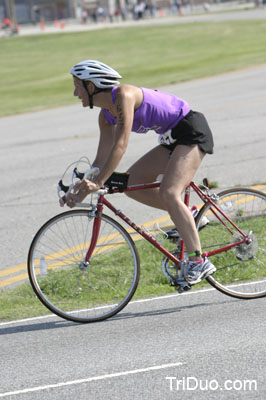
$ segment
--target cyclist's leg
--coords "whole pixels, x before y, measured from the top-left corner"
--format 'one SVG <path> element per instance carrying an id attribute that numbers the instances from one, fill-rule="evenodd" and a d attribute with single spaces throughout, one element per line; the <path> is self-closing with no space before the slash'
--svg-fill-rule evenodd
<path id="1" fill-rule="evenodd" d="M 205 154 L 201 151 L 197 145 L 191 146 L 177 145 L 173 152 L 165 172 L 164 177 L 160 189 L 162 200 L 166 207 L 181 236 L 184 241 L 189 258 L 189 262 L 186 267 L 185 278 L 187 282 L 191 285 L 198 283 L 203 279 L 214 273 L 216 270 L 215 266 L 206 258 L 202 259 L 200 254 L 195 256 L 196 251 L 201 252 L 201 246 L 200 241 L 192 213 L 182 200 L 181 195 L 186 187 L 192 180 Z"/>
<path id="2" fill-rule="evenodd" d="M 163 174 L 166 168 L 169 161 L 169 150 L 162 146 L 158 145 L 143 156 L 132 165 L 128 170 L 129 174 L 129 180 L 128 184 L 131 185 L 142 183 L 147 183 L 155 181 L 159 174 Z M 148 190 L 142 190 L 130 192 L 125 193 L 127 196 L 135 200 L 150 206 L 160 209 L 166 210 L 166 209 L 162 202 L 161 197 L 158 189 L 150 189 Z"/>
<path id="3" fill-rule="evenodd" d="M 178 145 L 174 150 L 168 163 L 160 189 L 160 196 L 179 232 L 185 243 L 187 251 L 189 254 L 201 249 L 199 237 L 192 214 L 188 208 L 184 203 L 181 196 L 186 187 L 193 178 L 205 154 L 201 151 L 197 145 L 194 146 Z M 191 259 L 196 259 L 201 257 L 191 257 Z"/>
<path id="4" fill-rule="evenodd" d="M 159 174 L 164 174 L 160 190 L 155 189 L 135 191 L 126 193 L 126 195 L 140 202 L 153 207 L 167 210 L 186 244 L 187 250 L 191 253 L 200 248 L 200 243 L 193 216 L 189 210 L 184 204 L 181 196 L 185 188 L 193 178 L 205 154 L 199 150 L 198 146 L 193 146 L 177 145 L 169 159 L 169 149 L 159 145 L 147 153 L 131 166 L 128 171 L 130 175 L 129 180 L 129 185 L 154 181 Z"/>

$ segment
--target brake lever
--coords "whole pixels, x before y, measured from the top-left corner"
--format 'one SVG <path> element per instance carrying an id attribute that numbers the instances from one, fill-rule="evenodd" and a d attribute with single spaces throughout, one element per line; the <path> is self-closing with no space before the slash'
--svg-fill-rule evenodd
<path id="1" fill-rule="evenodd" d="M 81 180 L 84 178 L 85 173 L 82 173 L 77 170 L 77 167 L 75 167 L 73 171 L 72 178 L 72 182 L 76 176 L 78 178 Z"/>
<path id="2" fill-rule="evenodd" d="M 63 207 L 66 202 L 66 198 L 68 195 L 72 190 L 75 184 L 74 180 L 75 178 L 79 178 L 80 180 L 89 178 L 89 179 L 93 177 L 98 175 L 100 171 L 99 168 L 95 167 L 88 169 L 85 173 L 81 173 L 77 170 L 76 166 L 73 171 L 72 178 L 72 184 L 68 186 L 64 185 L 61 178 L 58 184 L 57 191 L 59 199 L 60 206 L 62 206 Z M 61 193 L 62 192 L 65 194 L 61 195 Z"/>
<path id="3" fill-rule="evenodd" d="M 67 186 L 63 184 L 62 180 L 61 180 L 58 182 L 57 191 L 59 199 L 59 203 L 62 208 L 66 202 L 66 198 L 69 193 L 70 193 L 74 185 L 74 184 Z M 61 195 L 61 193 L 62 192 L 65 194 Z"/>

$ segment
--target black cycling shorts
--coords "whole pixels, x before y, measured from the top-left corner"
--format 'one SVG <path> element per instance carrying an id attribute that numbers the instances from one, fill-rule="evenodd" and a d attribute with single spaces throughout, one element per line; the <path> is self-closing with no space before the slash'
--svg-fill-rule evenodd
<path id="1" fill-rule="evenodd" d="M 202 113 L 194 111 L 190 111 L 171 131 L 171 139 L 175 140 L 175 142 L 170 144 L 161 144 L 165 147 L 172 151 L 178 145 L 186 145 L 190 146 L 194 145 L 198 145 L 201 151 L 205 153 L 212 154 L 214 145 L 212 133 L 205 117 Z"/>

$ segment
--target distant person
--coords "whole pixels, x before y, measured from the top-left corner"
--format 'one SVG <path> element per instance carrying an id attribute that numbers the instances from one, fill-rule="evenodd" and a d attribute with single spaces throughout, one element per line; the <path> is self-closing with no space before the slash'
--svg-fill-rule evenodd
<path id="1" fill-rule="evenodd" d="M 143 18 L 146 8 L 146 4 L 142 0 L 138 0 L 136 5 L 134 7 L 134 18 L 138 20 Z"/>
<path id="2" fill-rule="evenodd" d="M 99 126 L 100 135 L 98 149 L 92 166 L 100 168 L 99 174 L 93 181 L 83 180 L 74 186 L 75 193 L 67 195 L 66 202 L 69 207 L 73 207 L 77 203 L 83 201 L 86 196 L 100 189 L 117 167 L 127 149 L 131 131 L 141 134 L 145 134 L 151 129 L 158 134 L 159 144 L 138 160 L 129 169 L 129 185 L 155 181 L 158 175 L 164 174 L 160 189 L 154 189 L 125 193 L 131 198 L 150 206 L 168 211 L 180 234 L 185 243 L 189 259 L 186 271 L 186 281 L 191 285 L 196 284 L 214 272 L 216 268 L 207 258 L 203 259 L 199 237 L 192 214 L 188 207 L 183 203 L 181 195 L 194 176 L 205 155 L 213 153 L 213 140 L 211 131 L 203 114 L 191 110 L 189 104 L 184 100 L 173 95 L 160 91 L 126 84 L 119 86 L 120 74 L 110 67 L 96 60 L 86 60 L 74 65 L 70 72 L 73 76 L 74 84 L 74 95 L 81 100 L 83 107 L 100 107 Z"/>
<path id="3" fill-rule="evenodd" d="M 116 8 L 114 14 L 114 15 L 117 19 L 120 15 L 121 17 L 121 18 L 124 22 L 126 19 L 126 13 L 124 8 L 123 8 L 120 0 L 116 0 Z"/>
<path id="4" fill-rule="evenodd" d="M 84 9 L 82 12 L 82 23 L 85 24 L 87 23 L 88 17 L 88 11 Z"/>
<path id="5" fill-rule="evenodd" d="M 104 22 L 106 14 L 105 11 L 106 10 L 102 7 L 98 7 L 97 10 L 97 21 Z"/>
<path id="6" fill-rule="evenodd" d="M 3 20 L 3 21 L 4 24 L 3 29 L 9 29 L 11 26 L 11 22 L 9 18 L 5 17 Z"/>

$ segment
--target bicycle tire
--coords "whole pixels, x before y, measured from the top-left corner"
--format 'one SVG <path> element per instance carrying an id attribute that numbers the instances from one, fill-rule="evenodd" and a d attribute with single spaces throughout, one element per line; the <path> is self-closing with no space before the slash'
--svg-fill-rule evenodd
<path id="1" fill-rule="evenodd" d="M 91 240 L 93 223 L 95 216 L 87 210 L 71 210 L 53 217 L 42 226 L 36 234 L 31 244 L 28 255 L 28 273 L 31 285 L 38 298 L 50 311 L 67 320 L 82 323 L 96 322 L 109 318 L 123 309 L 128 303 L 134 294 L 138 285 L 140 273 L 140 266 L 138 252 L 132 239 L 126 230 L 117 222 L 108 216 L 102 214 L 99 236 L 88 267 L 84 268 L 83 261 Z"/>
<path id="2" fill-rule="evenodd" d="M 217 270 L 213 275 L 208 277 L 207 280 L 211 285 L 224 294 L 237 298 L 244 299 L 256 299 L 266 296 L 266 230 L 265 226 L 266 214 L 266 197 L 265 193 L 255 190 L 247 188 L 236 188 L 227 190 L 218 194 L 219 199 L 216 203 L 221 209 L 245 234 L 249 233 L 252 240 L 250 244 L 246 243 L 232 248 L 225 252 L 212 256 L 211 259 Z M 225 218 L 219 213 L 220 222 L 211 211 L 211 205 L 208 201 L 201 209 L 195 221 L 197 226 L 203 251 L 208 251 L 217 249 L 227 245 L 241 240 L 241 234 L 231 225 L 229 225 Z M 198 228 L 203 224 L 203 218 L 207 218 L 209 222 L 203 229 Z"/>

